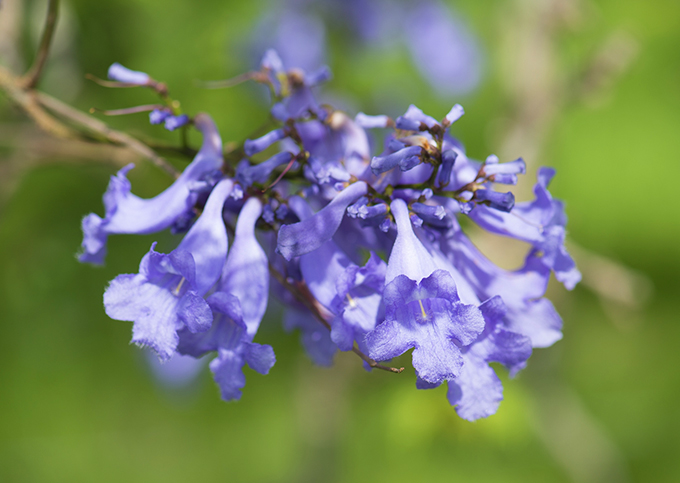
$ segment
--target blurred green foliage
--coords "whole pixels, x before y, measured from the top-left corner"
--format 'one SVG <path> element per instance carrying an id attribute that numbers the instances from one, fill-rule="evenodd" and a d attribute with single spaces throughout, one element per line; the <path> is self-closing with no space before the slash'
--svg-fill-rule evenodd
<path id="1" fill-rule="evenodd" d="M 473 424 L 460 420 L 445 399 L 444 390 L 415 391 L 413 374 L 366 373 L 353 355 L 340 354 L 333 369 L 314 368 L 300 349 L 296 334 L 283 334 L 275 306 L 263 326 L 258 342 L 273 344 L 278 362 L 266 378 L 249 371 L 242 401 L 228 404 L 221 401 L 207 369 L 196 384 L 182 391 L 163 389 L 151 377 L 141 350 L 129 344 L 131 325 L 106 318 L 100 297 L 107 282 L 119 273 L 133 273 L 154 237 L 112 237 L 106 268 L 79 265 L 73 256 L 80 243 L 80 218 L 90 211 L 102 212 L 101 196 L 115 167 L 94 162 L 52 162 L 27 172 L 0 208 L 0 482 L 181 481 L 296 482 L 403 481 L 453 482 L 612 481 L 680 482 L 680 418 L 675 406 L 680 395 L 678 295 L 680 288 L 680 204 L 675 185 L 680 176 L 680 4 L 672 0 L 629 2 L 584 0 L 576 3 L 580 13 L 577 25 L 556 35 L 556 78 L 568 79 L 613 31 L 623 30 L 635 40 L 638 54 L 629 67 L 588 102 L 553 100 L 557 110 L 536 163 L 558 168 L 552 192 L 568 202 L 570 237 L 580 245 L 644 273 L 655 289 L 644 307 L 636 309 L 608 301 L 581 285 L 571 294 L 556 286 L 551 295 L 565 321 L 565 339 L 549 349 L 535 351 L 526 370 L 513 381 L 503 376 L 506 398 L 497 415 Z M 150 93 L 138 89 L 110 90 L 82 81 L 84 72 L 102 76 L 114 60 L 164 80 L 187 112 L 208 111 L 216 120 L 226 141 L 241 141 L 267 117 L 259 88 L 246 85 L 219 91 L 198 89 L 193 81 L 226 78 L 248 70 L 253 64 L 243 52 L 258 15 L 271 6 L 265 1 L 74 0 L 63 3 L 66 20 L 60 27 L 61 45 L 52 59 L 41 88 L 82 108 L 117 108 L 150 102 Z M 457 100 L 466 107 L 466 116 L 455 126 L 470 155 L 479 159 L 496 150 L 497 131 L 514 107 L 502 71 L 504 35 L 517 27 L 508 15 L 523 2 L 458 0 L 454 5 L 479 37 L 486 54 L 485 80 L 477 91 L 461 99 L 440 99 L 414 72 L 405 53 L 358 52 L 335 33 L 331 38 L 332 95 L 371 113 L 385 107 L 386 99 L 398 99 L 390 114 L 402 112 L 410 102 L 439 117 Z M 26 2 L 20 51 L 26 65 L 30 63 L 45 2 Z M 141 163 L 131 176 L 138 193 L 150 196 L 167 186 L 169 180 L 148 164 Z M 146 115 L 108 119 L 113 127 L 177 142 L 177 135 L 147 125 Z M 0 95 L 0 129 L 29 122 Z M 0 151 L 0 164 L 9 160 L 16 147 L 5 143 Z M 172 236 L 163 234 L 160 243 L 172 247 Z M 65 64 L 74 71 L 59 74 Z"/>

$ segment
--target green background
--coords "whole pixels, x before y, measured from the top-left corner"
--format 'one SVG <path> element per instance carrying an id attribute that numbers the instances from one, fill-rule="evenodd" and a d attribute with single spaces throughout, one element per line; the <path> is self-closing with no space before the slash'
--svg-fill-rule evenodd
<path id="1" fill-rule="evenodd" d="M 366 373 L 355 356 L 340 353 L 332 369 L 315 368 L 302 352 L 297 335 L 282 332 L 276 306 L 263 324 L 258 342 L 273 344 L 278 361 L 267 377 L 246 369 L 247 385 L 239 403 L 222 403 L 207 368 L 196 382 L 183 390 L 163 388 L 152 376 L 141 350 L 129 344 L 131 325 L 106 318 L 101 300 L 107 282 L 120 273 L 132 273 L 153 239 L 171 248 L 172 236 L 113 237 L 104 269 L 78 264 L 74 257 L 81 240 L 80 219 L 91 211 L 102 213 L 101 198 L 114 165 L 65 157 L 40 159 L 33 168 L 0 180 L 0 481 L 37 482 L 143 481 L 326 482 L 373 481 L 518 481 L 604 481 L 680 482 L 679 351 L 680 206 L 677 185 L 680 175 L 680 3 L 673 1 L 620 2 L 615 0 L 543 2 L 451 1 L 478 37 L 485 54 L 484 80 L 476 92 L 457 98 L 439 98 L 417 74 L 405 52 L 384 53 L 346 42 L 338 25 L 331 32 L 332 94 L 368 112 L 377 112 L 389 92 L 396 115 L 412 103 L 441 118 L 455 101 L 464 105 L 467 114 L 455 126 L 470 155 L 479 159 L 493 152 L 519 106 L 506 77 L 518 52 L 508 48 L 508 39 L 524 27 L 514 22 L 516 12 L 550 3 L 564 9 L 567 26 L 552 36 L 553 82 L 565 93 L 611 33 L 623 32 L 638 54 L 614 80 L 584 96 L 548 98 L 556 112 L 545 128 L 537 160 L 527 162 L 557 167 L 552 193 L 567 201 L 570 241 L 635 271 L 653 287 L 650 296 L 636 304 L 607 300 L 582 284 L 569 293 L 555 283 L 550 296 L 565 320 L 564 339 L 551 348 L 535 351 L 526 370 L 512 381 L 501 371 L 506 397 L 496 415 L 472 424 L 459 419 L 445 399 L 445 390 L 415 391 L 413 374 Z M 251 67 L 243 52 L 259 15 L 272 6 L 265 1 L 73 0 L 66 3 L 56 45 L 41 88 L 81 108 L 118 108 L 154 101 L 149 93 L 141 90 L 108 90 L 83 80 L 84 72 L 102 76 L 114 60 L 165 81 L 187 112 L 208 111 L 214 116 L 225 141 L 241 141 L 267 117 L 259 88 L 245 85 L 220 91 L 198 89 L 193 80 L 227 78 Z M 0 167 L 27 147 L 8 133 L 31 127 L 29 121 L 0 94 Z M 31 61 L 45 8 L 42 2 L 19 2 L 24 10 L 18 53 L 26 66 Z M 165 175 L 142 161 L 130 177 L 137 193 L 149 197 L 169 185 Z M 176 142 L 178 136 L 147 125 L 145 114 L 106 120 L 115 127 Z M 599 273 L 592 256 L 576 257 L 583 270 Z"/>

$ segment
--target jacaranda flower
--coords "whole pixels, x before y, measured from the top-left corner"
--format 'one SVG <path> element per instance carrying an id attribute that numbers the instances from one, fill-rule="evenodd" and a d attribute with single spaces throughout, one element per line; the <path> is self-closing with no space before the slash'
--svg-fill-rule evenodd
<path id="1" fill-rule="evenodd" d="M 226 179 L 218 184 L 210 195 L 202 215 L 190 230 L 177 248 L 168 255 L 154 251 L 155 243 L 141 261 L 139 273 L 120 275 L 111 282 L 104 295 L 104 303 L 107 315 L 115 319 L 134 322 L 132 342 L 153 348 L 162 360 L 168 360 L 174 353 L 179 340 L 177 332 L 185 328 L 191 332 L 207 331 L 212 323 L 212 312 L 203 297 L 218 280 L 227 254 L 227 240 L 226 229 L 221 220 L 223 206 L 232 189 L 233 181 Z"/>
<path id="2" fill-rule="evenodd" d="M 106 214 L 103 219 L 92 213 L 86 216 L 82 222 L 83 235 L 82 250 L 79 261 L 97 264 L 102 264 L 106 253 L 106 244 L 109 234 L 149 234 L 169 228 L 180 217 L 193 209 L 197 196 L 192 189 L 195 183 L 203 179 L 220 168 L 222 163 L 222 143 L 217 128 L 211 118 L 206 114 L 200 114 L 195 117 L 194 125 L 203 135 L 203 143 L 201 149 L 192 162 L 169 188 L 154 198 L 143 199 L 131 193 L 131 186 L 125 175 L 135 166 L 131 164 L 121 169 L 111 180 L 103 198 Z"/>
<path id="3" fill-rule="evenodd" d="M 242 208 L 236 228 L 236 235 L 224 267 L 217 291 L 208 297 L 207 302 L 213 312 L 213 322 L 209 331 L 201 333 L 193 332 L 188 328 L 180 332 L 179 352 L 199 357 L 208 352 L 217 352 L 217 357 L 209 364 L 224 400 L 239 399 L 241 395 L 241 390 L 245 385 L 245 377 L 241 369 L 247 363 L 253 370 L 266 375 L 275 362 L 274 352 L 271 346 L 254 343 L 253 339 L 256 334 L 267 305 L 269 278 L 267 257 L 255 238 L 255 224 L 262 212 L 262 203 L 256 198 L 250 198 Z"/>
<path id="4" fill-rule="evenodd" d="M 436 269 L 434 261 L 413 232 L 406 204 L 398 198 L 392 202 L 391 207 L 397 226 L 397 238 L 388 263 L 384 296 L 386 308 L 386 318 L 366 339 L 370 356 L 377 360 L 387 360 L 400 355 L 410 348 L 414 348 L 413 363 L 418 377 L 433 385 L 458 375 L 463 364 L 461 348 L 472 343 L 484 329 L 484 318 L 477 307 L 461 303 L 452 277 L 447 271 Z"/>

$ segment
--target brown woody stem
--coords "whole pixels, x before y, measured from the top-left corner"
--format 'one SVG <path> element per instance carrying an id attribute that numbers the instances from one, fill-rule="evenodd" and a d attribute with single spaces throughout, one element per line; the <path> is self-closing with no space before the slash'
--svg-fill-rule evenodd
<path id="1" fill-rule="evenodd" d="M 49 0 L 47 16 L 42 36 L 35 60 L 28 71 L 21 80 L 21 86 L 28 89 L 34 88 L 38 82 L 47 59 L 54 34 L 58 15 L 59 5 L 59 0 Z"/>

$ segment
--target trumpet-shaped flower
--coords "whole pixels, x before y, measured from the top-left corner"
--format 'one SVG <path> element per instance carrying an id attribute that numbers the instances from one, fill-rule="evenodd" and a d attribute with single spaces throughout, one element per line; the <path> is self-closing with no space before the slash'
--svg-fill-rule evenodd
<path id="1" fill-rule="evenodd" d="M 533 245 L 535 257 L 548 268 L 553 270 L 557 279 L 563 283 L 568 289 L 572 289 L 580 280 L 581 275 L 564 245 L 566 219 L 563 203 L 553 198 L 547 188 L 555 173 L 554 169 L 545 167 L 538 170 L 538 181 L 534 188 L 535 199 L 529 202 L 517 203 L 515 207 L 506 214 L 482 205 L 477 205 L 468 215 L 481 227 L 491 232 L 525 241 Z"/>
<path id="2" fill-rule="evenodd" d="M 458 375 L 463 364 L 461 348 L 473 342 L 484 329 L 484 319 L 478 308 L 461 302 L 453 279 L 448 271 L 437 269 L 432 257 L 418 239 L 412 229 L 407 206 L 403 200 L 397 199 L 390 204 L 397 226 L 398 233 L 389 261 L 386 273 L 386 285 L 383 297 L 386 308 L 385 320 L 365 337 L 370 356 L 377 360 L 388 360 L 401 354 L 413 347 L 413 364 L 419 377 L 430 384 L 437 384 Z"/>
<path id="3" fill-rule="evenodd" d="M 533 251 L 527 256 L 524 267 L 513 272 L 499 268 L 484 256 L 465 235 L 458 225 L 454 225 L 450 231 L 441 237 L 439 247 L 441 251 L 469 282 L 480 299 L 486 299 L 495 295 L 501 296 L 507 309 L 504 319 L 504 326 L 508 329 L 531 338 L 533 347 L 548 347 L 561 338 L 562 321 L 550 301 L 543 297 L 545 293 L 550 275 L 550 270 Z"/>
<path id="4" fill-rule="evenodd" d="M 213 316 L 203 297 L 218 279 L 227 253 L 227 240 L 226 229 L 222 220 L 222 208 L 233 187 L 232 180 L 223 180 L 215 187 L 208 200 L 202 215 L 190 230 L 177 248 L 167 255 L 154 251 L 155 243 L 141 261 L 139 273 L 119 275 L 111 282 L 104 295 L 104 303 L 107 315 L 115 319 L 134 322 L 132 342 L 153 348 L 162 360 L 167 360 L 174 354 L 178 343 L 177 331 L 185 328 L 190 332 L 200 332 L 209 329 Z"/>
<path id="5" fill-rule="evenodd" d="M 177 220 L 193 208 L 196 201 L 196 194 L 191 190 L 194 184 L 220 168 L 222 161 L 222 144 L 217 128 L 211 118 L 205 114 L 198 114 L 195 119 L 195 125 L 203 135 L 203 143 L 201 149 L 192 162 L 172 185 L 162 193 L 151 199 L 143 199 L 131 193 L 131 186 L 125 175 L 135 166 L 131 164 L 121 169 L 111 180 L 103 198 L 106 214 L 104 219 L 92 213 L 86 216 L 82 222 L 83 235 L 82 250 L 79 261 L 102 265 L 106 252 L 107 237 L 112 234 L 149 234 L 168 228 Z"/>
<path id="6" fill-rule="evenodd" d="M 350 185 L 343 190 L 326 206 L 314 215 L 296 224 L 284 225 L 280 228 L 278 236 L 277 252 L 288 260 L 294 257 L 308 253 L 318 248 L 335 234 L 342 220 L 349 205 L 357 201 L 361 196 L 365 195 L 368 189 L 366 183 L 359 181 Z"/>
<path id="7" fill-rule="evenodd" d="M 179 352 L 199 357 L 208 352 L 217 351 L 217 357 L 209 364 L 216 382 L 220 388 L 223 400 L 239 399 L 246 380 L 242 368 L 247 363 L 253 370 L 265 375 L 276 361 L 272 347 L 253 342 L 263 316 L 266 310 L 269 278 L 267 257 L 255 237 L 255 224 L 262 212 L 262 203 L 256 198 L 249 198 L 240 213 L 236 228 L 234 242 L 227 258 L 217 290 L 206 300 L 213 312 L 213 323 L 209 331 L 202 333 L 195 333 L 185 330 L 180 333 Z"/>

